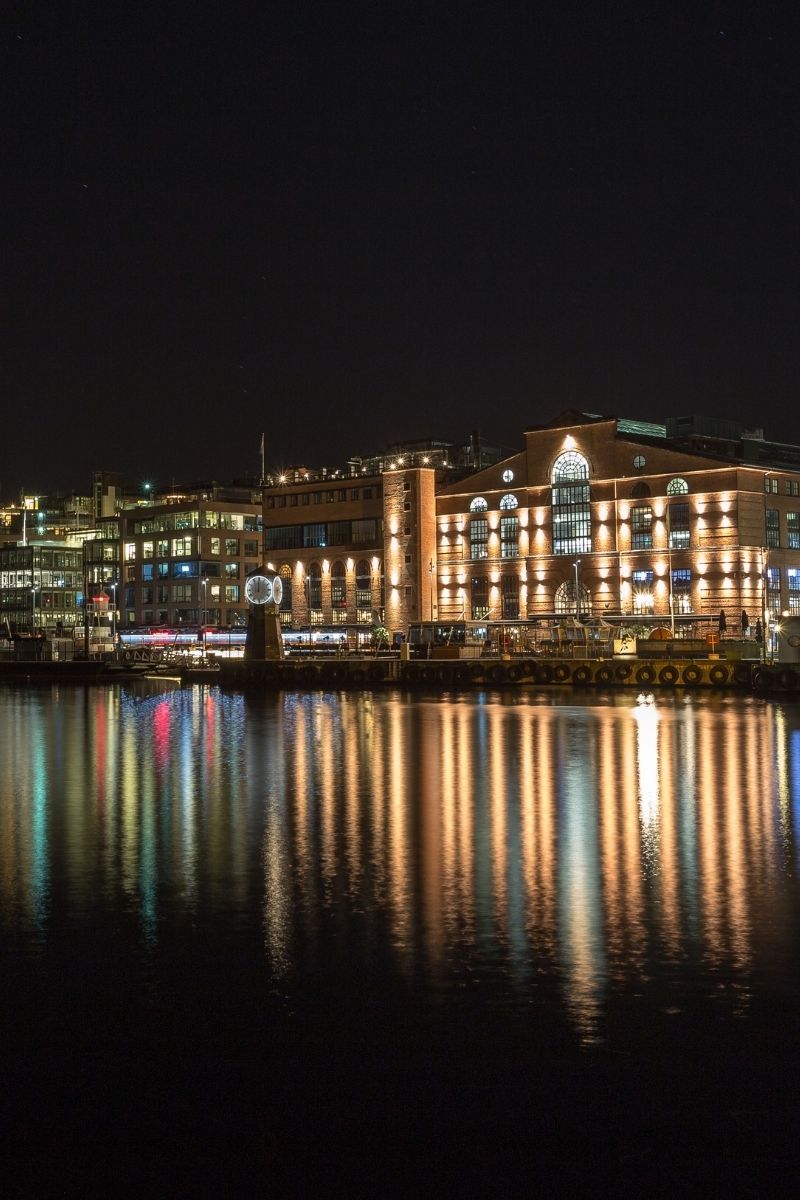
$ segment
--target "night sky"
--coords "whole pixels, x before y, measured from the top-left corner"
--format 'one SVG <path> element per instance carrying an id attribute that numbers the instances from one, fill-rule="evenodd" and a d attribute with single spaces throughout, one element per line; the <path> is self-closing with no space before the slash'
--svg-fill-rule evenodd
<path id="1" fill-rule="evenodd" d="M 267 428 L 267 465 L 339 465 L 349 453 L 372 453 L 394 439 L 462 438 L 478 427 L 488 441 L 516 448 L 523 429 L 570 407 L 651 419 L 691 412 L 731 416 L 778 439 L 800 441 L 796 382 L 800 309 L 798 31 L 789 5 L 561 4 L 386 3 L 134 4 L 54 4 L 12 5 L 2 35 L 4 238 L 0 498 L 65 485 L 85 486 L 95 467 L 162 482 L 258 472 L 260 430 Z"/>

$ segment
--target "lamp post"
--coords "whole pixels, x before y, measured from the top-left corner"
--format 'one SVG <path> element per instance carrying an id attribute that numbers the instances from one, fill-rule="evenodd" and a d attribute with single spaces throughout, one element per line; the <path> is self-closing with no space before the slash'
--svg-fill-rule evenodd
<path id="1" fill-rule="evenodd" d="M 429 576 L 430 598 L 430 620 L 434 621 L 434 579 L 435 567 L 432 557 L 429 563 Z"/>
<path id="2" fill-rule="evenodd" d="M 766 663 L 769 622 L 768 600 L 767 595 L 768 573 L 768 541 L 769 533 L 767 525 L 767 501 L 769 474 L 765 472 L 764 477 L 764 536 L 762 548 L 761 575 L 762 639 L 762 661 Z"/>
<path id="3" fill-rule="evenodd" d="M 308 611 L 308 628 L 309 650 L 310 652 L 313 647 L 312 634 L 312 619 L 311 596 L 311 581 L 310 570 L 307 569 L 306 580 Z"/>
<path id="4" fill-rule="evenodd" d="M 112 597 L 112 645 L 116 648 L 116 595 L 117 585 L 116 581 L 111 583 Z"/>
<path id="5" fill-rule="evenodd" d="M 31 588 L 32 602 L 32 635 L 35 636 L 36 630 L 36 604 L 35 599 L 37 590 L 35 586 Z"/>
<path id="6" fill-rule="evenodd" d="M 204 577 L 202 581 L 203 595 L 203 606 L 201 612 L 201 628 L 205 623 L 207 612 L 207 591 L 208 579 Z"/>
<path id="7" fill-rule="evenodd" d="M 580 621 L 580 603 L 579 580 L 579 574 L 580 560 L 576 560 L 573 565 L 575 573 L 575 610 L 576 620 Z"/>

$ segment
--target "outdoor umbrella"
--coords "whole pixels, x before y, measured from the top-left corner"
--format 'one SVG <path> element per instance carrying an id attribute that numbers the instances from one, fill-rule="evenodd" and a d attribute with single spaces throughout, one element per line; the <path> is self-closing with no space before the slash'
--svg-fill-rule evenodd
<path id="1" fill-rule="evenodd" d="M 741 618 L 741 628 L 743 637 L 747 637 L 749 632 L 750 624 L 748 615 L 746 611 L 742 609 Z"/>
<path id="2" fill-rule="evenodd" d="M 727 624 L 726 615 L 724 609 L 719 612 L 718 625 L 720 635 L 724 634 L 727 629 Z"/>

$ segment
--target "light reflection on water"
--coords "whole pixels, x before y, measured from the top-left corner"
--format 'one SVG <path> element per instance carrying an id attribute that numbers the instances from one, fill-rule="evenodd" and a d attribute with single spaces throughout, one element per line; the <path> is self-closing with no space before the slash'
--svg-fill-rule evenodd
<path id="1" fill-rule="evenodd" d="M 256 932 L 264 969 L 284 988 L 320 969 L 403 979 L 441 999 L 478 980 L 498 1002 L 529 1005 L 544 979 L 554 980 L 574 1028 L 588 1042 L 600 1033 L 610 989 L 689 977 L 711 992 L 723 978 L 746 1013 L 754 969 L 777 972 L 793 953 L 800 798 L 800 710 L 741 698 L 620 697 L 556 702 L 545 696 L 429 700 L 399 696 L 287 695 L 262 701 L 200 688 L 143 694 L 114 689 L 0 690 L 0 933 L 30 955 L 43 952 L 54 939 L 125 913 L 135 915 L 140 949 L 155 955 L 179 944 L 185 921 L 247 945 Z"/>

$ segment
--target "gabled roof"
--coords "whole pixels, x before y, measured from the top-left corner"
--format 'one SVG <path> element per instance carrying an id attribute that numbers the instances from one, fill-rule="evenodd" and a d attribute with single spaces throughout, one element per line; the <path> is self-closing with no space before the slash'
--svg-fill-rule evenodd
<path id="1" fill-rule="evenodd" d="M 526 428 L 525 433 L 535 431 L 601 423 L 616 420 L 615 416 L 600 416 L 583 412 L 578 410 L 566 410 L 560 414 L 544 424 L 536 425 Z"/>

